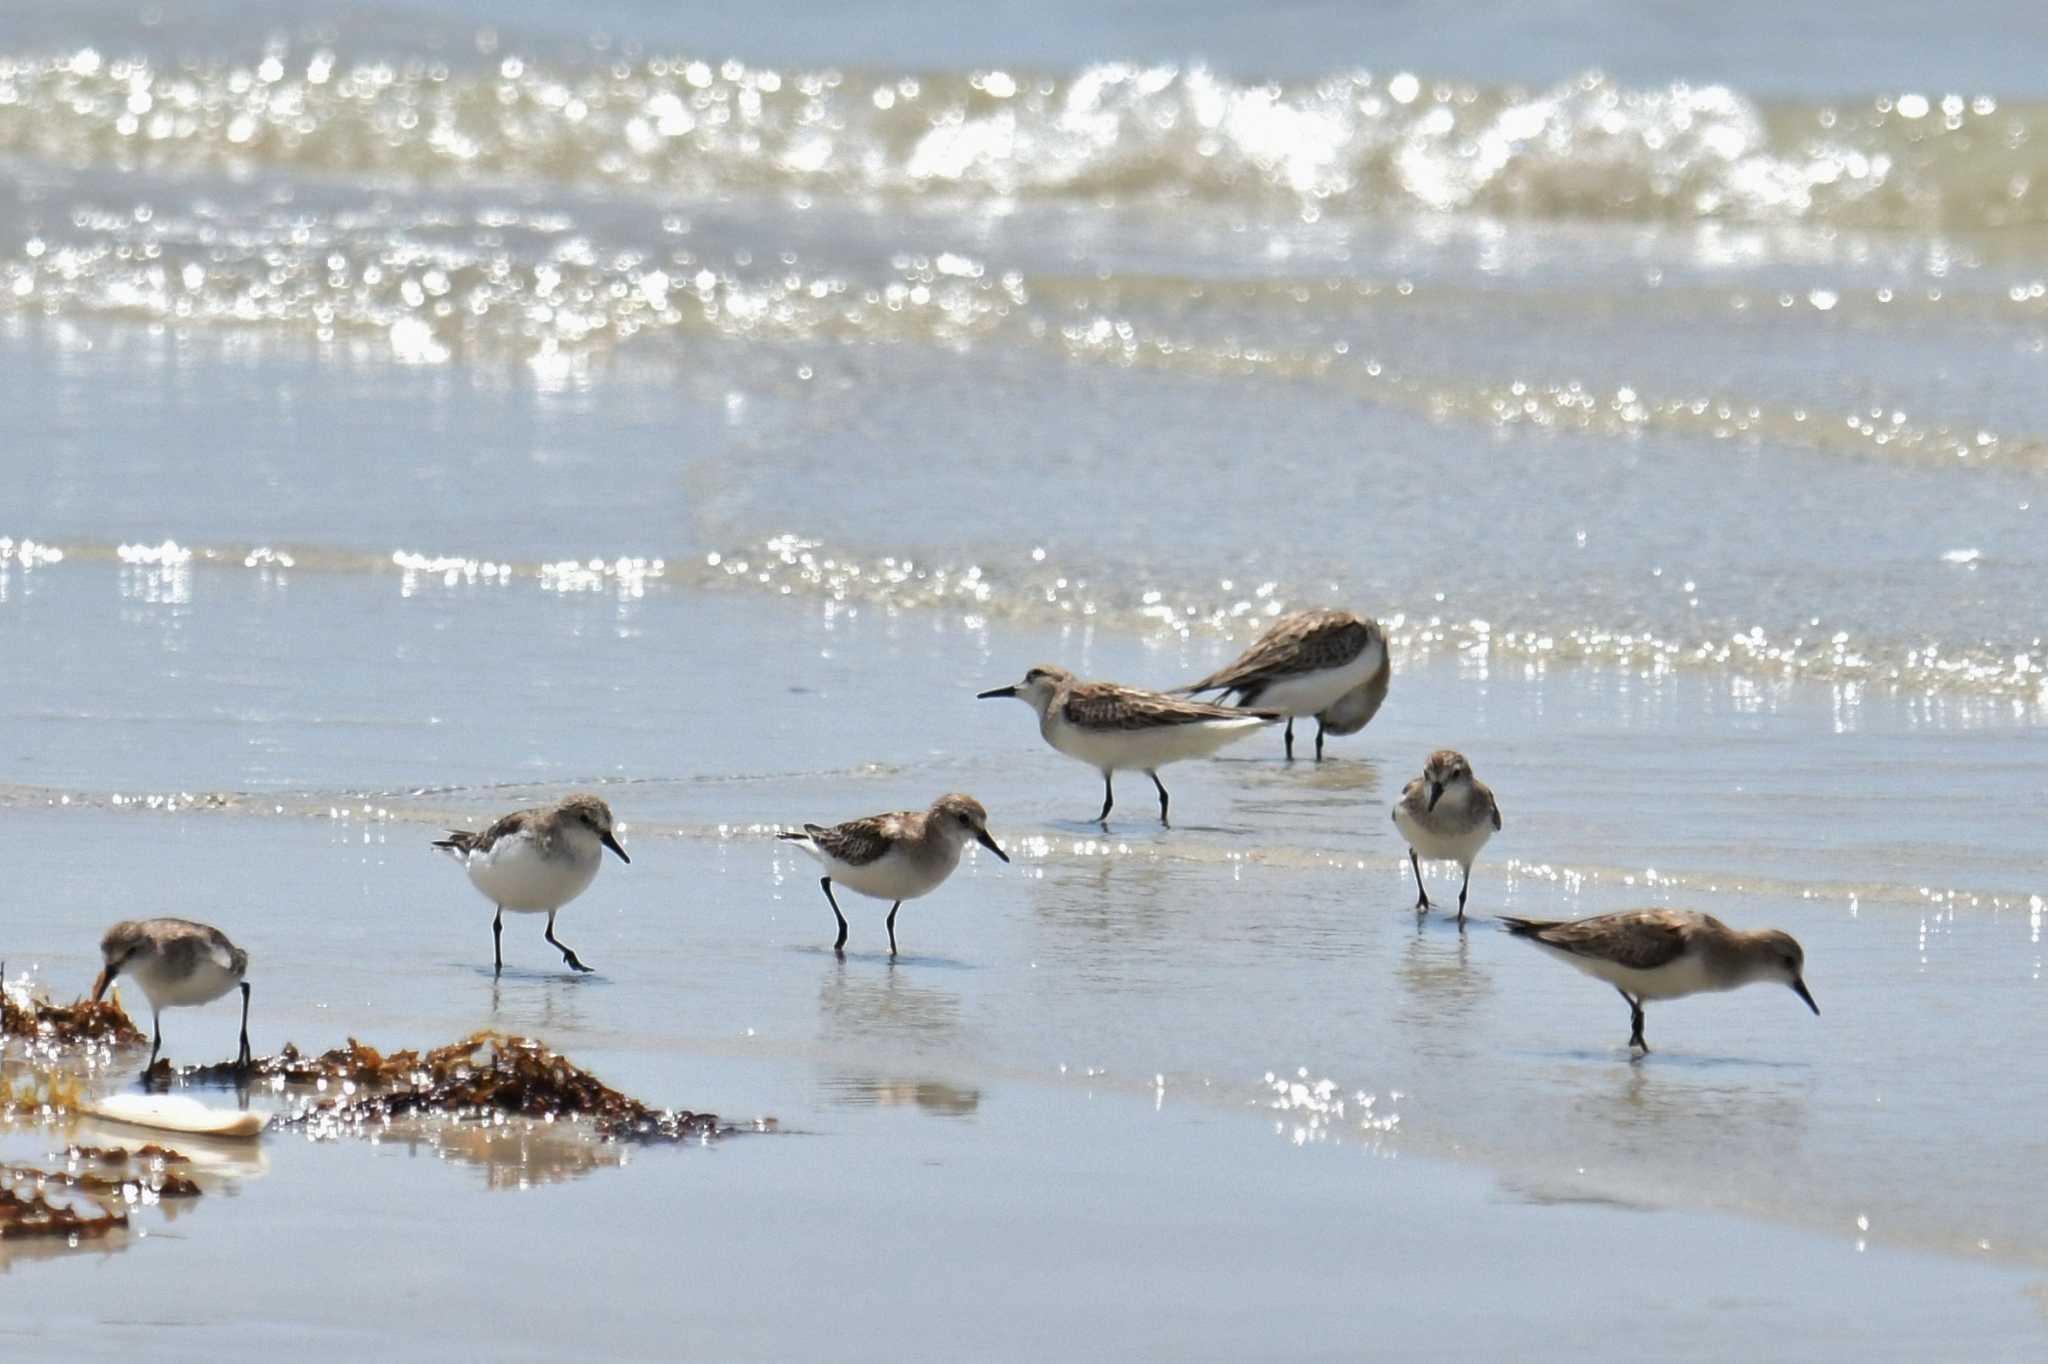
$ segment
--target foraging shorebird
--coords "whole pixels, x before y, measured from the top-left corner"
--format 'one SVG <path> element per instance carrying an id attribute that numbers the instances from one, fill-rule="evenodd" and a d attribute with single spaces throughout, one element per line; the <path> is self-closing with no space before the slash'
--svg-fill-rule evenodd
<path id="1" fill-rule="evenodd" d="M 1334 609 L 1312 609 L 1284 615 L 1241 656 L 1222 669 L 1179 690 L 1193 694 L 1221 692 L 1237 704 L 1286 715 L 1285 746 L 1287 759 L 1293 759 L 1295 717 L 1315 715 L 1318 725 L 1315 743 L 1316 761 L 1322 760 L 1325 734 L 1355 734 L 1369 722 L 1385 699 L 1392 671 L 1383 631 L 1376 621 Z"/>
<path id="2" fill-rule="evenodd" d="M 1408 843 L 1418 890 L 1417 910 L 1430 909 L 1418 857 L 1459 862 L 1464 872 L 1458 903 L 1458 922 L 1463 921 L 1472 863 L 1491 835 L 1502 827 L 1501 813 L 1490 788 L 1475 778 L 1467 758 L 1454 750 L 1438 750 L 1429 756 L 1422 775 L 1408 783 L 1392 812 L 1393 821 Z"/>
<path id="3" fill-rule="evenodd" d="M 1042 737 L 1056 750 L 1093 766 L 1103 774 L 1106 800 L 1096 820 L 1106 826 L 1113 804 L 1113 772 L 1122 769 L 1140 769 L 1151 777 L 1159 794 L 1161 824 L 1168 823 L 1169 796 L 1157 774 L 1158 767 L 1186 759 L 1210 756 L 1222 747 L 1282 718 L 1276 712 L 1221 706 L 1104 682 L 1081 682 L 1065 669 L 1043 665 L 1030 668 L 1021 683 L 978 693 L 979 699 L 1010 697 L 1024 701 L 1038 713 Z"/>
<path id="4" fill-rule="evenodd" d="M 1512 934 L 1528 939 L 1582 971 L 1614 986 L 1630 1004 L 1632 1021 L 1631 1046 L 1649 1052 L 1644 1036 L 1644 1003 L 1703 992 L 1731 990 L 1756 981 L 1787 984 L 1818 1016 L 1819 1010 L 1803 980 L 1803 949 L 1788 933 L 1773 929 L 1750 932 L 1733 929 L 1711 916 L 1693 911 L 1644 910 L 1603 915 L 1576 921 L 1545 921 L 1506 917 L 1502 921 Z"/>
<path id="5" fill-rule="evenodd" d="M 247 1067 L 252 1059 L 247 1026 L 251 987 L 245 979 L 249 956 L 216 928 L 180 918 L 163 917 L 117 923 L 104 934 L 101 945 L 104 965 L 93 985 L 92 998 L 98 1002 L 119 974 L 125 973 L 137 983 L 151 1004 L 154 1016 L 152 1048 L 147 1069 L 155 1064 L 161 1045 L 160 1015 L 164 1008 L 197 1006 L 214 1001 L 239 986 L 243 1003 L 238 1065 Z"/>
<path id="6" fill-rule="evenodd" d="M 832 891 L 835 880 L 863 895 L 893 902 L 887 920 L 891 954 L 896 954 L 895 919 L 902 902 L 925 895 L 943 883 L 956 868 L 965 844 L 972 839 L 1007 864 L 1010 859 L 989 834 L 985 808 L 973 797 L 957 793 L 940 796 L 927 811 L 894 812 L 855 820 L 828 827 L 807 823 L 802 831 L 777 834 L 817 860 L 827 870 L 820 883 L 839 923 L 835 950 L 843 950 L 849 927 Z"/>
<path id="7" fill-rule="evenodd" d="M 592 794 L 574 794 L 554 805 L 521 810 L 505 815 L 480 833 L 456 830 L 432 844 L 463 864 L 473 885 L 498 907 L 493 924 L 495 970 L 502 971 L 502 916 L 505 911 L 548 914 L 544 936 L 575 972 L 591 972 L 573 951 L 553 935 L 556 911 L 585 891 L 598 873 L 603 850 L 609 848 L 623 863 L 632 861 L 615 836 L 612 812 L 604 800 Z"/>

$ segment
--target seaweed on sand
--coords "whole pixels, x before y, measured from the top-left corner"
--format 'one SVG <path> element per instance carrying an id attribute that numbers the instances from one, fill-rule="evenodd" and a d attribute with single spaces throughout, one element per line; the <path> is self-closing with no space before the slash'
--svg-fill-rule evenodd
<path id="1" fill-rule="evenodd" d="M 0 1165 L 0 1241 L 49 1236 L 93 1240 L 126 1225 L 126 1215 L 97 1198 L 89 1198 L 85 1206 L 71 1202 L 53 1203 L 43 1189 L 49 1183 L 67 1184 L 66 1178 L 30 1167 Z"/>
<path id="2" fill-rule="evenodd" d="M 131 1153 L 125 1149 L 73 1146 L 66 1151 L 66 1168 L 46 1169 L 20 1164 L 0 1164 L 0 1239 L 15 1240 L 58 1236 L 72 1242 L 97 1239 L 127 1225 L 126 1207 L 161 1200 L 199 1198 L 202 1189 L 190 1176 L 170 1170 L 169 1165 L 187 1163 L 184 1155 L 152 1144 Z M 69 1190 L 81 1197 L 54 1202 L 50 1193 Z"/>
<path id="3" fill-rule="evenodd" d="M 147 1040 L 119 1003 L 118 993 L 101 1001 L 80 999 L 69 1005 L 60 1005 L 24 989 L 15 992 L 0 987 L 0 1034 L 60 1043 L 99 1042 L 121 1045 L 140 1043 Z"/>
<path id="4" fill-rule="evenodd" d="M 407 1050 L 386 1055 L 356 1040 L 311 1058 L 288 1044 L 279 1055 L 255 1059 L 246 1072 L 232 1063 L 174 1071 L 161 1061 L 150 1082 L 237 1083 L 266 1078 L 284 1088 L 318 1092 L 311 1102 L 279 1120 L 286 1125 L 316 1123 L 379 1123 L 402 1117 L 443 1118 L 501 1114 L 551 1121 L 562 1118 L 586 1118 L 598 1137 L 648 1142 L 706 1139 L 735 1131 L 712 1114 L 654 1107 L 614 1089 L 535 1039 L 486 1031 L 425 1053 Z"/>

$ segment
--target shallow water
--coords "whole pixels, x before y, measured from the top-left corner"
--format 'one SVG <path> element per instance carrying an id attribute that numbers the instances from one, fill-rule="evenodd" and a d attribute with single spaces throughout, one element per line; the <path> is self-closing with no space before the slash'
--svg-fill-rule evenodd
<path id="1" fill-rule="evenodd" d="M 5 963 L 61 995 L 86 987 L 107 921 L 152 912 L 218 921 L 253 953 L 255 1044 L 429 1046 L 486 1026 L 535 1034 L 633 1095 L 783 1127 L 691 1151 L 266 1140 L 264 1164 L 99 1256 L 0 1260 L 26 1309 L 1 1330 L 111 1356 L 201 1318 L 122 1305 L 242 1281 L 229 1354 L 364 1344 L 355 1310 L 302 1291 L 346 1271 L 424 1347 L 469 1341 L 445 1304 L 489 1303 L 491 1352 L 783 1358 L 792 1353 L 1258 1357 L 1490 1351 L 1579 1357 L 1622 1335 L 1660 1356 L 2030 1354 L 2041 1344 L 2043 1045 L 2041 486 L 2048 469 L 2038 72 L 2015 62 L 2022 26 L 1886 10 L 1825 63 L 1781 6 L 1710 39 L 1673 17 L 1542 26 L 1511 6 L 1477 47 L 1396 6 L 1357 53 L 1350 14 L 1242 31 L 1242 13 L 1187 6 L 1167 47 L 1121 8 L 1013 34 L 936 21 L 878 54 L 859 22 L 724 16 L 695 43 L 661 7 L 603 6 L 604 45 L 521 7 L 334 10 L 266 50 L 226 2 L 152 22 L 100 4 L 0 24 L 0 863 L 10 868 Z M 1397 672 L 1385 711 L 1322 765 L 1282 763 L 1276 733 L 1169 772 L 1175 827 L 1129 777 L 1105 837 L 1096 776 L 1045 749 L 1021 706 L 972 699 L 1040 661 L 1156 686 L 1207 673 L 1285 608 L 1333 600 L 1386 622 Z M 1651 1009 L 1651 1056 L 1631 1063 L 1620 1001 L 1497 929 L 1498 914 L 1572 915 L 1678 904 L 1799 935 L 1821 1015 L 1766 987 Z M 508 923 L 506 975 L 489 974 L 488 910 L 428 839 L 575 785 L 604 791 L 632 849 L 559 923 L 598 976 L 567 977 L 531 918 Z M 982 798 L 1014 864 L 972 854 L 950 886 L 904 909 L 891 963 L 878 906 L 853 898 L 844 960 L 813 872 L 772 830 L 916 804 L 956 788 Z M 1431 748 L 1467 751 L 1506 815 L 1473 876 L 1471 921 L 1422 918 L 1385 809 Z M 232 1050 L 233 1008 L 174 1013 L 165 1043 L 181 1062 Z M 1632 1287 L 1585 1316 L 1587 1267 L 1621 1263 Z M 41 1155 L 54 1138 L 17 1127 L 0 1156 Z M 687 1341 L 627 1303 L 674 1303 Z M 891 1333 L 847 1336 L 849 1303 Z"/>

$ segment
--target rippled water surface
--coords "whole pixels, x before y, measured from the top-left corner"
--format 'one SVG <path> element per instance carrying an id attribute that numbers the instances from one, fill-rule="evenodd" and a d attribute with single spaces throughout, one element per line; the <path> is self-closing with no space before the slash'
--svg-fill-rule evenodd
<path id="1" fill-rule="evenodd" d="M 568 23 L 537 4 L 312 9 L 288 23 L 220 3 L 47 7 L 0 30 L 0 861 L 11 868 L 5 968 L 65 995 L 89 982 L 106 921 L 165 911 L 217 921 L 253 952 L 256 1046 L 431 1045 L 486 1025 L 535 1034 L 649 1101 L 780 1119 L 784 1131 L 702 1150 L 596 1154 L 572 1143 L 269 1143 L 208 1201 L 97 1258 L 8 1259 L 36 1344 L 88 1322 L 100 1353 L 147 1348 L 153 1330 L 105 1306 L 239 1268 L 258 1286 L 290 1247 L 343 1245 L 366 1293 L 550 1281 L 563 1310 L 502 1297 L 495 1347 L 672 1358 L 674 1343 L 621 1303 L 676 1302 L 707 1357 L 890 1356 L 1318 1357 L 1442 1347 L 1579 1357 L 1620 1333 L 1664 1358 L 1836 1354 L 2030 1356 L 2042 1337 L 2041 1051 L 2044 491 L 2048 493 L 2046 111 L 2026 7 L 1868 8 L 1852 31 L 1788 6 L 1738 12 L 1725 26 L 1597 4 L 1554 24 L 1509 7 L 1307 7 L 1287 25 L 1189 4 L 1164 28 L 1127 7 L 1056 6 L 1037 24 L 972 23 L 946 5 L 690 16 L 617 0 Z M 1168 772 L 1177 826 L 1160 830 L 1140 776 L 1103 834 L 1096 776 L 1044 748 L 1022 708 L 972 699 L 1041 660 L 1152 686 L 1204 674 L 1288 608 L 1329 601 L 1379 617 L 1397 668 L 1386 710 L 1321 766 L 1283 763 L 1277 734 Z M 1568 917 L 1643 904 L 1684 905 L 1800 937 L 1821 1016 L 1765 987 L 1652 1008 L 1653 1055 L 1632 1065 L 1613 993 L 1500 933 L 1498 914 Z M 426 840 L 575 785 L 604 791 L 633 851 L 561 919 L 597 976 L 569 979 L 523 920 L 490 978 L 487 908 Z M 953 788 L 981 797 L 1014 862 L 973 855 L 943 892 L 904 908 L 892 963 L 877 906 L 856 901 L 844 960 L 813 872 L 770 837 L 775 828 L 919 804 Z M 1418 918 L 1386 807 L 1431 748 L 1467 751 L 1506 815 L 1474 874 L 1471 923 Z M 234 1353 L 361 1332 L 281 1280 L 238 1307 Z M 233 1046 L 229 1006 L 172 1015 L 167 1046 L 186 1061 Z M 818 1305 L 859 1300 L 899 1333 L 852 1346 Z M 1587 1323 L 1585 1267 L 1621 1263 L 1634 1279 Z M 470 1339 L 419 1308 L 412 1339 Z M 0 1158 L 55 1139 L 16 1124 Z M 565 1283 L 564 1255 L 612 1268 Z"/>

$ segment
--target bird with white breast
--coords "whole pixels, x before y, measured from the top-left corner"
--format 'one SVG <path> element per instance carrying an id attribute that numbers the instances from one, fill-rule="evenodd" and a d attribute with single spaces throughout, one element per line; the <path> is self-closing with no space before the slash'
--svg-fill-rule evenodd
<path id="1" fill-rule="evenodd" d="M 502 916 L 505 911 L 548 914 L 544 938 L 562 953 L 565 963 L 577 973 L 593 970 L 554 935 L 555 913 L 591 886 L 607 848 L 628 865 L 632 861 L 615 835 L 613 814 L 606 802 L 594 794 L 578 793 L 550 806 L 518 810 L 502 817 L 480 832 L 454 830 L 432 844 L 462 863 L 473 885 L 498 907 L 493 921 L 495 970 L 502 972 Z"/>
<path id="2" fill-rule="evenodd" d="M 1410 846 L 1410 856 L 1418 891 L 1417 910 L 1427 911 L 1430 907 L 1419 859 L 1456 861 L 1463 871 L 1456 919 L 1463 924 L 1472 863 L 1491 835 L 1502 827 L 1501 813 L 1490 788 L 1474 776 L 1470 763 L 1461 753 L 1446 749 L 1431 753 L 1421 776 L 1408 783 L 1392 812 L 1392 820 Z"/>
<path id="3" fill-rule="evenodd" d="M 1022 700 L 1038 714 L 1042 738 L 1056 750 L 1096 768 L 1103 775 L 1106 800 L 1095 820 L 1105 826 L 1113 806 L 1113 775 L 1116 770 L 1138 769 L 1150 776 L 1158 792 L 1161 824 L 1168 824 L 1169 796 L 1156 770 L 1172 762 L 1211 756 L 1223 747 L 1281 719 L 1279 713 L 1222 706 L 1105 682 L 1083 682 L 1065 669 L 1042 664 L 1029 669 L 1020 683 L 979 693 L 979 699 L 1013 698 Z"/>
<path id="4" fill-rule="evenodd" d="M 1507 929 L 1582 971 L 1615 987 L 1631 1007 L 1630 1047 L 1649 1053 L 1644 1036 L 1644 1003 L 1705 992 L 1731 990 L 1753 982 L 1786 984 L 1818 1016 L 1818 1008 L 1803 979 L 1803 949 L 1792 936 L 1776 928 L 1749 932 L 1733 929 L 1712 916 L 1692 911 L 1655 909 L 1602 915 L 1575 921 L 1550 921 L 1503 917 Z"/>
<path id="5" fill-rule="evenodd" d="M 249 956 L 215 927 L 180 918 L 163 917 L 119 922 L 106 931 L 101 942 L 103 968 L 94 982 L 92 997 L 97 1002 L 123 973 L 139 985 L 153 1010 L 152 1048 L 147 1069 L 154 1066 L 161 1047 L 161 1011 L 171 1007 L 193 1007 L 209 1003 L 238 988 L 242 995 L 242 1019 L 237 1064 L 246 1068 L 252 1059 L 247 1025 L 251 988 L 246 979 Z"/>
<path id="6" fill-rule="evenodd" d="M 974 797 L 957 793 L 940 796 L 927 810 L 886 813 L 830 826 L 806 824 L 801 832 L 783 832 L 777 836 L 814 858 L 826 871 L 820 883 L 839 924 L 834 950 L 843 952 L 849 925 L 832 891 L 835 882 L 870 898 L 892 901 L 887 920 L 891 956 L 898 952 L 894 924 L 902 902 L 928 894 L 951 877 L 968 842 L 978 843 L 1006 864 L 1010 859 L 988 831 L 986 810 Z"/>
<path id="7" fill-rule="evenodd" d="M 1296 717 L 1316 716 L 1315 758 L 1322 761 L 1325 733 L 1354 734 L 1369 722 L 1385 699 L 1392 672 L 1384 635 L 1377 621 L 1332 608 L 1297 611 L 1281 617 L 1248 649 L 1229 665 L 1180 690 L 1190 694 L 1223 693 L 1237 704 L 1286 715 L 1285 753 L 1292 760 Z"/>

